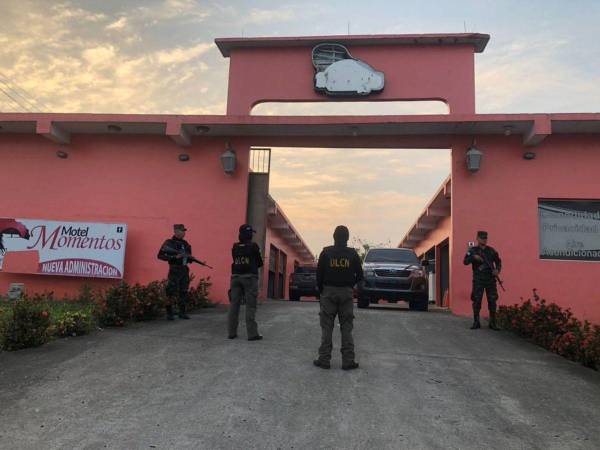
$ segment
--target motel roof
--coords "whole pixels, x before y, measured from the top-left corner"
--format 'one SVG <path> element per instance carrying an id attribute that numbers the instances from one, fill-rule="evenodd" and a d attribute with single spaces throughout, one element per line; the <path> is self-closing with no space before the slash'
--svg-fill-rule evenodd
<path id="1" fill-rule="evenodd" d="M 221 38 L 215 39 L 215 43 L 224 57 L 229 57 L 232 49 L 249 48 L 306 47 L 311 47 L 324 42 L 338 43 L 345 45 L 359 45 L 363 46 L 376 45 L 439 46 L 472 45 L 476 53 L 483 52 L 490 38 L 489 34 L 469 33 L 453 33 L 451 34 L 404 34 L 382 35 L 346 35 L 279 37 Z"/>
<path id="2" fill-rule="evenodd" d="M 0 136 L 7 134 L 32 134 L 42 136 L 60 144 L 68 144 L 72 136 L 95 134 L 130 135 L 151 135 L 168 137 L 181 146 L 190 146 L 194 140 L 206 137 L 260 137 L 268 138 L 269 145 L 277 145 L 278 139 L 284 142 L 287 136 L 306 137 L 306 142 L 298 141 L 302 145 L 308 145 L 313 137 L 315 141 L 345 137 L 354 139 L 356 146 L 381 146 L 377 138 L 396 137 L 402 139 L 402 143 L 417 148 L 450 148 L 452 137 L 458 135 L 470 136 L 483 135 L 520 135 L 525 146 L 535 146 L 552 134 L 600 134 L 600 113 L 516 114 L 383 115 L 365 116 L 263 116 L 110 114 L 35 113 L 0 113 Z"/>
<path id="3" fill-rule="evenodd" d="M 301 263 L 314 263 L 315 257 L 306 243 L 276 201 L 269 195 L 268 199 L 267 216 L 269 227 L 279 234 L 282 239 L 291 247 L 295 249 L 297 253 L 305 259 Z"/>
<path id="4" fill-rule="evenodd" d="M 398 247 L 413 248 L 417 246 L 431 230 L 435 229 L 440 221 L 446 217 L 450 217 L 451 213 L 451 177 L 449 176 L 442 184 L 433 197 L 421 213 L 416 221 L 409 229 L 398 245 Z"/>

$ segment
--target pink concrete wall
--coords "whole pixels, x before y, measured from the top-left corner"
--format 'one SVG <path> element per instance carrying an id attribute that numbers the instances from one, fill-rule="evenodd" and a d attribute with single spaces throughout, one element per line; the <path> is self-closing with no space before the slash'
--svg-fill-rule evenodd
<path id="1" fill-rule="evenodd" d="M 532 150 L 537 153 L 537 159 L 530 161 L 524 160 L 520 136 L 504 137 L 478 137 L 477 146 L 484 152 L 481 170 L 474 174 L 468 173 L 464 159 L 465 150 L 470 140 L 457 140 L 452 148 L 452 217 L 450 305 L 455 314 L 471 314 L 470 294 L 471 268 L 462 264 L 468 241 L 473 240 L 478 229 L 489 231 L 489 245 L 499 250 L 503 263 L 502 277 L 508 292 L 500 292 L 500 304 L 511 304 L 519 301 L 520 297 L 529 298 L 532 288 L 538 288 L 542 296 L 565 307 L 570 307 L 577 317 L 600 323 L 600 290 L 598 286 L 599 263 L 543 260 L 539 259 L 538 198 L 600 199 L 600 183 L 597 178 L 600 165 L 600 142 L 595 136 L 575 135 L 552 135 Z"/>
<path id="2" fill-rule="evenodd" d="M 385 73 L 385 87 L 382 93 L 369 96 L 364 100 L 373 101 L 408 100 L 442 100 L 449 104 L 450 113 L 466 114 L 475 113 L 474 61 L 474 48 L 469 45 L 441 46 L 425 46 L 385 45 L 381 46 L 350 46 L 349 50 L 355 58 L 361 59 L 377 70 Z M 328 101 L 327 97 L 314 91 L 314 69 L 312 65 L 311 47 L 286 47 L 282 48 L 239 48 L 231 50 L 229 76 L 227 115 L 247 115 L 255 104 L 271 101 Z"/>
<path id="3" fill-rule="evenodd" d="M 61 147 L 37 135 L 7 135 L 0 136 L 0 159 L 2 163 L 0 186 L 2 197 L 0 216 L 10 217 L 99 222 L 126 222 L 129 228 L 126 251 L 125 280 L 132 282 L 147 282 L 166 277 L 167 264 L 156 259 L 157 249 L 165 238 L 172 236 L 172 223 L 184 223 L 189 229 L 187 237 L 198 257 L 209 262 L 216 270 L 211 271 L 198 265 L 191 265 L 192 271 L 197 277 L 211 276 L 214 284 L 211 293 L 212 300 L 226 302 L 231 260 L 230 248 L 237 235 L 239 225 L 245 221 L 248 177 L 248 145 L 241 140 L 230 140 L 237 153 L 239 166 L 234 176 L 224 175 L 219 158 L 225 147 L 224 140 L 207 138 L 195 141 L 192 147 L 183 150 L 165 136 L 139 136 L 75 135 L 70 145 Z M 59 295 L 76 292 L 89 279 L 0 273 L 0 292 L 6 292 L 10 282 L 25 282 L 28 291 L 52 290 Z M 60 148 L 69 153 L 69 159 L 59 159 L 54 154 Z M 178 160 L 178 153 L 190 153 L 190 161 L 183 163 Z M 94 281 L 93 285 L 109 285 L 111 281 Z"/>
<path id="4" fill-rule="evenodd" d="M 449 239 L 451 234 L 451 217 L 443 217 L 437 224 L 436 228 L 430 231 L 414 250 L 418 257 L 421 258 L 425 252 L 429 251 L 433 246 L 435 249 L 435 291 L 436 304 L 443 306 L 447 306 L 445 303 L 445 296 L 441 288 L 441 268 L 440 245 Z"/>
<path id="5" fill-rule="evenodd" d="M 284 293 L 284 298 L 288 300 L 289 292 L 289 280 L 290 276 L 294 271 L 294 261 L 296 260 L 301 264 L 303 263 L 303 259 L 297 254 L 295 250 L 291 247 L 282 239 L 278 233 L 269 227 L 267 228 L 264 262 L 264 267 L 263 274 L 261 278 L 261 284 L 262 288 L 260 296 L 265 299 L 268 291 L 268 273 L 270 253 L 270 245 L 272 244 L 287 255 L 287 260 Z"/>

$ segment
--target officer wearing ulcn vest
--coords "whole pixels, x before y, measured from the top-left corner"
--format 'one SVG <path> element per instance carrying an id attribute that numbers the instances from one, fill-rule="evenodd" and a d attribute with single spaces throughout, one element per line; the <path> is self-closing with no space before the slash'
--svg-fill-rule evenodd
<path id="1" fill-rule="evenodd" d="M 363 275 L 360 257 L 354 249 L 347 246 L 350 231 L 344 226 L 337 226 L 334 232 L 334 245 L 324 248 L 319 257 L 317 271 L 317 280 L 320 297 L 320 322 L 322 334 L 318 359 L 314 360 L 314 366 L 329 370 L 332 350 L 332 336 L 336 316 L 338 317 L 341 333 L 342 370 L 351 370 L 359 367 L 355 360 L 354 345 L 352 334 L 353 326 L 353 287 L 363 279 Z"/>
<path id="2" fill-rule="evenodd" d="M 258 269 L 263 266 L 263 262 L 258 244 L 252 241 L 254 231 L 250 225 L 244 223 L 239 229 L 239 241 L 232 246 L 232 271 L 230 289 L 230 304 L 228 316 L 228 335 L 229 339 L 237 338 L 240 305 L 245 301 L 246 309 L 245 317 L 248 341 L 255 341 L 264 338 L 259 333 L 255 318 L 257 306 L 258 284 Z"/>
<path id="3" fill-rule="evenodd" d="M 464 265 L 472 265 L 473 275 L 473 281 L 471 297 L 473 310 L 474 322 L 470 329 L 477 329 L 481 328 L 479 315 L 484 292 L 485 291 L 487 299 L 490 320 L 489 321 L 489 328 L 493 330 L 498 330 L 496 322 L 496 311 L 498 295 L 497 286 L 497 278 L 502 268 L 501 260 L 497 251 L 493 248 L 487 245 L 488 233 L 485 231 L 478 231 L 477 236 L 477 241 L 478 245 L 470 248 L 465 256 L 464 261 Z"/>
<path id="4" fill-rule="evenodd" d="M 187 230 L 183 224 L 177 224 L 173 225 L 174 233 L 173 237 L 165 241 L 161 247 L 157 255 L 158 259 L 169 262 L 169 269 L 166 290 L 167 298 L 166 311 L 168 320 L 174 320 L 173 309 L 172 303 L 176 302 L 178 307 L 178 314 L 180 318 L 185 319 L 191 318 L 186 314 L 186 306 L 190 281 L 188 263 L 190 262 L 186 256 L 192 254 L 191 246 L 184 238 Z"/>

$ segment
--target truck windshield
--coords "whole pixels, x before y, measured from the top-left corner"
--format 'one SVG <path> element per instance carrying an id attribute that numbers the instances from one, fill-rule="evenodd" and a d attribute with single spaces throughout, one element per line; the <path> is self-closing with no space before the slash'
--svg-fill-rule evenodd
<path id="1" fill-rule="evenodd" d="M 419 261 L 414 252 L 410 250 L 396 249 L 372 249 L 366 254 L 365 262 L 377 262 L 400 263 L 406 263 L 419 264 Z"/>

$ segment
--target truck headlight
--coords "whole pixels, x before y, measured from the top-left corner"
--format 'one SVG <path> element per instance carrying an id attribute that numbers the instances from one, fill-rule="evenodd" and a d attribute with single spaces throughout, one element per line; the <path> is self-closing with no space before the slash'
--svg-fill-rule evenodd
<path id="1" fill-rule="evenodd" d="M 421 269 L 417 269 L 413 271 L 412 270 L 411 275 L 413 277 L 421 277 L 425 276 L 425 272 Z"/>
<path id="2" fill-rule="evenodd" d="M 364 275 L 367 276 L 375 276 L 375 271 L 372 269 L 367 269 L 364 271 Z"/>

